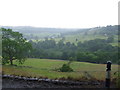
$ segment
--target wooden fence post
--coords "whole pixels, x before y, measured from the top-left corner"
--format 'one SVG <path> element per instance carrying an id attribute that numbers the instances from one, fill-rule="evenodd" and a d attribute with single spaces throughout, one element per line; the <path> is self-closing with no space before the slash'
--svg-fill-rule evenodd
<path id="1" fill-rule="evenodd" d="M 105 84 L 106 88 L 110 88 L 111 76 L 111 61 L 107 61 L 106 74 L 106 80 Z"/>

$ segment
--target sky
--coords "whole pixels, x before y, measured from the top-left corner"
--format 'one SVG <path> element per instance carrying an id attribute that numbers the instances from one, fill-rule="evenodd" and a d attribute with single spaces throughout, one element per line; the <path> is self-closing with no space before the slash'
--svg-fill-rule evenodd
<path id="1" fill-rule="evenodd" d="M 113 25 L 117 25 L 118 23 L 118 1 L 120 0 L 0 0 L 0 25 L 3 26 L 26 26 L 43 27 L 62 28 L 88 28 L 102 26 Z"/>

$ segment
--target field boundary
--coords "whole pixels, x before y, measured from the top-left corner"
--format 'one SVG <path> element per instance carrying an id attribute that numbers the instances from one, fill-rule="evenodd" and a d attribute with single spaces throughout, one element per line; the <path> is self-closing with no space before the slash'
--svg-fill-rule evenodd
<path id="1" fill-rule="evenodd" d="M 100 82 L 96 81 L 79 81 L 65 80 L 54 79 L 42 78 L 35 78 L 37 77 L 34 78 L 21 76 L 9 75 L 2 75 L 2 78 L 6 78 L 15 79 L 29 81 L 34 81 L 43 82 L 41 81 L 46 82 L 52 83 L 59 84 L 74 85 L 100 85 Z"/>

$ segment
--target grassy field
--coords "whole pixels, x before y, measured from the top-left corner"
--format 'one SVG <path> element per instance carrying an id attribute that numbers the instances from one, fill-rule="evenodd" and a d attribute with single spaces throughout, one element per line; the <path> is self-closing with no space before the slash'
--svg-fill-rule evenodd
<path id="1" fill-rule="evenodd" d="M 79 39 L 77 40 L 83 42 L 86 41 L 93 40 L 98 38 L 101 39 L 107 39 L 107 37 L 99 35 L 86 35 L 80 34 L 77 34 L 73 35 L 66 35 L 66 42 L 69 42 L 76 43 L 76 39 Z"/>
<path id="2" fill-rule="evenodd" d="M 72 78 L 76 80 L 80 80 L 84 78 L 88 78 L 89 79 L 94 78 L 98 80 L 105 80 L 105 75 L 106 65 L 104 64 L 95 64 L 83 62 L 74 62 L 71 64 L 71 68 L 75 69 L 74 70 L 74 72 L 59 72 L 55 70 L 59 68 L 65 63 L 67 63 L 67 61 L 59 60 L 40 59 L 27 59 L 23 65 L 13 66 L 7 65 L 3 65 L 2 69 L 4 74 L 18 75 L 23 76 L 34 77 L 38 77 L 38 78 L 40 77 L 53 79 L 66 78 Z M 114 72 L 118 71 L 118 65 L 112 65 L 112 78 L 114 78 L 115 77 Z M 16 63 L 15 61 L 14 63 Z"/>

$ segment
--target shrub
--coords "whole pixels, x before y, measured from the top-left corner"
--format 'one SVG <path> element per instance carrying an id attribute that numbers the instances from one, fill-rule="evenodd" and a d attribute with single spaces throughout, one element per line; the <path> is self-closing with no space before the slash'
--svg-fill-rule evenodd
<path id="1" fill-rule="evenodd" d="M 8 60 L 2 59 L 2 65 L 8 64 L 10 62 Z"/>
<path id="2" fill-rule="evenodd" d="M 72 72 L 73 70 L 70 66 L 69 64 L 63 64 L 61 68 L 60 69 L 61 72 Z"/>
<path id="3" fill-rule="evenodd" d="M 120 72 L 118 72 L 117 83 L 117 87 L 120 88 Z"/>
<path id="4" fill-rule="evenodd" d="M 115 79 L 117 88 L 120 88 L 120 72 L 118 72 L 120 71 L 116 72 L 113 74 L 117 77 Z"/>

